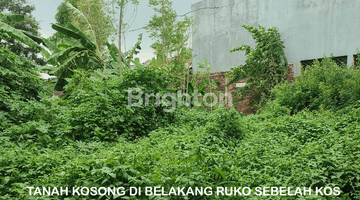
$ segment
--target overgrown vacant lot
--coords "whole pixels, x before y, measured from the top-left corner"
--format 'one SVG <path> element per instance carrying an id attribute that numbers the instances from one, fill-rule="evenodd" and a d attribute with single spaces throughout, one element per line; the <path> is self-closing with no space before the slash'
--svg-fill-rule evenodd
<path id="1" fill-rule="evenodd" d="M 1 199 L 113 199 L 118 198 L 131 199 L 261 199 L 255 192 L 256 187 L 292 187 L 289 192 L 298 196 L 265 196 L 261 198 L 278 199 L 360 199 L 360 122 L 360 111 L 358 99 L 349 99 L 345 92 L 351 91 L 355 95 L 358 89 L 351 84 L 358 79 L 358 70 L 319 63 L 292 84 L 286 83 L 281 85 L 273 90 L 273 100 L 268 102 L 259 114 L 242 117 L 236 110 L 215 109 L 212 113 L 202 108 L 178 108 L 173 112 L 167 113 L 163 112 L 164 106 L 156 107 L 154 103 L 147 107 L 127 107 L 127 88 L 137 86 L 150 93 L 164 93 L 165 76 L 161 70 L 139 66 L 134 70 L 125 70 L 123 79 L 111 74 L 95 74 L 83 76 L 81 71 L 70 80 L 67 90 L 71 93 L 62 99 L 55 97 L 49 98 L 46 94 L 46 90 L 34 97 L 23 98 L 22 88 L 18 84 L 28 87 L 39 87 L 36 76 L 32 76 L 32 82 L 19 79 L 11 85 L 13 93 L 3 92 L 1 100 L 0 169 L 1 180 L 0 191 Z M 165 187 L 167 194 L 172 187 L 211 187 L 214 194 L 210 196 L 142 196 L 128 196 L 128 190 L 125 196 L 101 195 L 75 196 L 70 192 L 68 196 L 29 195 L 29 187 L 107 187 L 143 187 L 158 187 Z M 216 187 L 249 187 L 253 192 L 248 196 L 229 196 L 215 195 Z M 302 196 L 303 191 L 296 191 L 296 187 L 313 188 L 312 195 Z M 332 82 L 333 73 L 353 78 Z M 315 187 L 322 188 L 323 195 L 315 193 Z M 340 187 L 340 195 L 336 195 L 335 187 Z M 2 73 L 9 78 L 15 73 Z M 339 107 L 334 100 L 342 102 Z M 292 107 L 301 103 L 302 107 Z M 1 91 L 10 91 L 5 87 Z M 323 69 L 323 73 L 317 73 Z"/>
<path id="2" fill-rule="evenodd" d="M 3 199 L 15 198 L 32 199 L 61 199 L 65 197 L 43 197 L 37 196 L 29 197 L 27 186 L 70 187 L 76 186 L 93 187 L 133 186 L 137 187 L 158 186 L 167 188 L 174 187 L 232 187 L 282 186 L 305 187 L 340 187 L 342 191 L 340 197 L 321 197 L 325 199 L 357 198 L 359 194 L 359 155 L 360 109 L 355 109 L 344 115 L 336 115 L 328 112 L 319 114 L 302 112 L 292 116 L 282 113 L 264 113 L 260 115 L 238 118 L 234 111 L 217 110 L 212 114 L 194 110 L 184 115 L 179 114 L 175 123 L 165 128 L 161 128 L 150 133 L 148 137 L 142 138 L 133 143 L 121 138 L 112 142 L 88 142 L 76 141 L 63 144 L 59 143 L 56 148 L 39 147 L 35 144 L 26 146 L 21 142 L 10 142 L 3 139 L 1 150 L 1 171 L 2 177 L 1 194 Z M 204 199 L 204 197 L 189 196 L 188 199 Z M 280 199 L 297 199 L 298 197 L 283 197 Z M 242 199 L 238 196 L 226 198 Z M 136 196 L 137 199 L 150 197 Z M 212 196 L 207 198 L 225 198 Z"/>
<path id="3" fill-rule="evenodd" d="M 153 0 L 148 2 L 155 12 L 146 28 L 154 42 L 151 46 L 157 55 L 145 66 L 139 63 L 139 59 L 134 57 L 141 49 L 142 34 L 131 49 L 125 52 L 121 50 L 122 28 L 125 24 L 119 19 L 119 47 L 107 40 L 116 31 L 112 23 L 116 22 L 104 1 L 65 1 L 58 7 L 57 22 L 51 26 L 57 32 L 48 39 L 39 37 L 38 24 L 31 14 L 34 7 L 25 5 L 25 0 L 15 2 L 6 0 L 3 4 L 5 10 L 13 13 L 0 13 L 0 199 L 160 199 L 360 199 L 360 79 L 359 58 L 355 66 L 339 66 L 328 57 L 307 67 L 293 83 L 286 82 L 287 62 L 282 41 L 276 27 L 267 28 L 244 25 L 256 42 L 255 49 L 245 44 L 230 51 L 245 51 L 247 61 L 227 74 L 230 79 L 229 84 L 248 78 L 245 87 L 235 92 L 240 97 L 252 96 L 250 103 L 257 110 L 256 114 L 245 116 L 233 109 L 226 110 L 217 104 L 213 107 L 197 106 L 193 101 L 187 106 L 183 104 L 184 99 L 171 96 L 180 90 L 190 95 L 198 93 L 204 95 L 216 90 L 216 82 L 210 78 L 211 65 L 206 60 L 198 65 L 200 70 L 191 75 L 189 65 L 193 58 L 192 50 L 188 45 L 190 34 L 188 30 L 195 22 L 186 16 L 183 21 L 176 20 L 176 13 L 168 0 Z M 113 12 L 116 2 L 122 13 L 130 2 L 136 5 L 138 1 L 112 1 Z M 155 97 L 146 100 L 138 98 L 133 102 L 132 94 L 147 98 L 145 94 L 169 96 L 160 100 Z M 44 81 L 39 76 L 39 71 L 46 72 L 57 77 L 51 81 Z M 62 97 L 53 96 L 54 89 L 65 93 Z M 13 46 L 15 39 L 22 44 Z M 45 65 L 45 58 L 48 65 L 39 67 L 33 64 Z M 39 51 L 44 57 L 37 58 Z M 129 102 L 141 105 L 133 106 Z"/>

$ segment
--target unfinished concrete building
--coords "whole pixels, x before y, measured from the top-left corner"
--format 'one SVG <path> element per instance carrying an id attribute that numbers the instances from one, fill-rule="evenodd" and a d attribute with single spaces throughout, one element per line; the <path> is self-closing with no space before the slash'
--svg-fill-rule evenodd
<path id="1" fill-rule="evenodd" d="M 278 29 L 285 46 L 285 53 L 289 63 L 294 63 L 294 71 L 295 75 L 300 75 L 300 65 L 306 66 L 312 63 L 312 60 L 322 58 L 325 54 L 328 58 L 333 54 L 336 62 L 351 65 L 357 52 L 357 48 L 360 48 L 360 0 L 203 0 L 192 5 L 192 14 L 196 21 L 196 33 L 192 39 L 194 50 L 194 54 L 198 56 L 193 60 L 193 66 L 196 71 L 197 63 L 203 61 L 205 56 L 212 65 L 212 72 L 228 71 L 232 67 L 238 66 L 245 63 L 246 58 L 242 52 L 230 53 L 229 51 L 235 47 L 245 44 L 248 44 L 254 47 L 255 43 L 252 38 L 250 33 L 241 26 L 245 24 L 257 26 L 260 25 L 267 27 L 276 26 Z"/>

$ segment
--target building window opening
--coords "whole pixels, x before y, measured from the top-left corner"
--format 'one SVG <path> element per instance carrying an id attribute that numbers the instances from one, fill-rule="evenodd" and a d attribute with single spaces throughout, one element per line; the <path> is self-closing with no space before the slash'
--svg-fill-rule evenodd
<path id="1" fill-rule="evenodd" d="M 332 60 L 339 66 L 346 65 L 347 63 L 347 56 L 340 56 L 338 57 L 333 57 Z"/>
<path id="2" fill-rule="evenodd" d="M 304 60 L 300 61 L 300 63 L 304 70 L 308 67 L 313 65 L 315 60 L 317 60 L 321 63 L 323 59 L 324 58 L 318 58 L 320 59 L 316 59 Z M 339 66 L 348 64 L 347 63 L 347 56 L 339 56 L 338 57 L 334 57 L 330 58 Z"/>
<path id="3" fill-rule="evenodd" d="M 315 59 L 305 60 L 300 61 L 300 64 L 304 70 L 308 67 L 313 65 L 315 61 L 316 60 L 318 60 L 321 64 L 321 60 L 322 62 L 323 58 L 318 58 L 320 59 Z"/>

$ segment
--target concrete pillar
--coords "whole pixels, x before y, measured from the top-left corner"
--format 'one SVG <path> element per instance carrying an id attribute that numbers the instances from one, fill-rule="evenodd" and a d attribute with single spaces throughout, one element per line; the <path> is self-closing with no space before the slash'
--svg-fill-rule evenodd
<path id="1" fill-rule="evenodd" d="M 347 57 L 347 64 L 348 66 L 352 66 L 354 61 L 353 58 L 353 54 L 348 54 Z"/>

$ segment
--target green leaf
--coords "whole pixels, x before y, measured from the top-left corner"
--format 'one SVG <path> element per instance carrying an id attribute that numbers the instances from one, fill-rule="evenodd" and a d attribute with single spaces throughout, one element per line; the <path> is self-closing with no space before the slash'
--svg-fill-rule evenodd
<path id="1" fill-rule="evenodd" d="M 85 47 L 90 50 L 95 51 L 97 50 L 97 48 L 96 44 L 91 41 L 85 34 L 73 25 L 71 23 L 67 25 L 70 28 L 66 28 L 62 26 L 56 24 L 52 24 L 52 28 L 70 37 L 75 39 L 79 39 L 81 44 Z"/>
<path id="2" fill-rule="evenodd" d="M 113 43 L 109 44 L 111 43 L 106 42 L 106 44 L 110 52 L 110 55 L 115 62 L 119 63 L 119 50 L 115 44 Z"/>
<path id="3" fill-rule="evenodd" d="M 22 32 L 27 36 L 39 44 L 43 43 L 43 42 L 42 38 L 34 35 L 29 32 L 23 30 L 19 30 Z"/>
<path id="4" fill-rule="evenodd" d="M 5 22 L 5 21 L 9 23 L 13 23 L 20 22 L 24 21 L 24 16 L 22 15 L 10 13 L 0 13 L 0 21 Z"/>
<path id="5" fill-rule="evenodd" d="M 56 53 L 60 52 L 60 49 L 56 47 L 57 46 L 48 40 L 49 39 L 42 38 L 44 44 L 47 48 L 54 53 Z"/>
<path id="6" fill-rule="evenodd" d="M 71 3 L 67 2 L 66 1 L 65 5 L 68 9 L 69 10 L 71 15 L 72 15 L 72 18 L 77 19 L 75 20 L 80 21 L 83 26 L 86 26 L 82 28 L 86 28 L 84 29 L 89 30 L 92 34 L 91 33 L 91 38 L 96 45 L 96 38 L 92 28 L 91 25 L 87 19 L 83 14 L 81 11 L 74 7 Z"/>
<path id="7" fill-rule="evenodd" d="M 6 33 L 7 34 L 12 37 L 29 46 L 33 48 L 42 49 L 42 47 L 27 36 L 21 31 L 10 26 L 3 22 L 0 22 L 0 32 Z"/>
<path id="8" fill-rule="evenodd" d="M 222 176 L 223 179 L 226 180 L 226 177 L 224 172 L 218 168 L 215 168 L 215 171 Z"/>
<path id="9" fill-rule="evenodd" d="M 86 48 L 79 46 L 74 46 L 76 47 L 72 47 L 61 51 L 52 55 L 48 60 L 48 62 L 52 63 L 53 62 L 58 62 L 64 59 L 68 60 L 69 54 L 72 52 L 80 52 L 84 50 L 88 50 Z"/>

